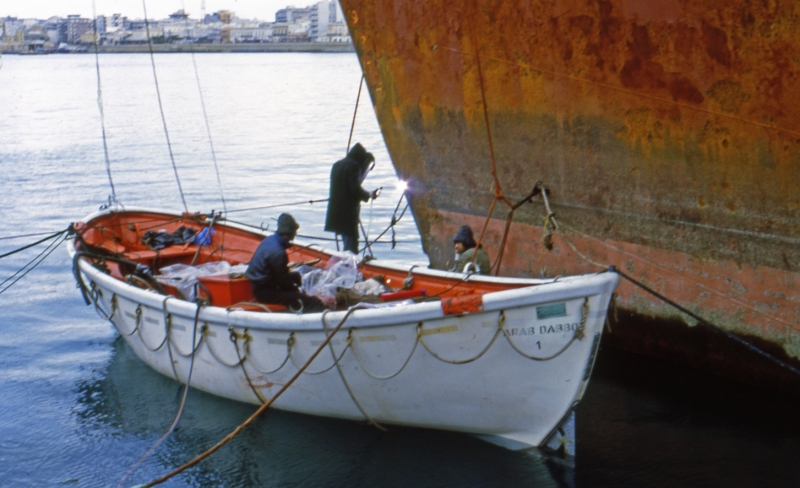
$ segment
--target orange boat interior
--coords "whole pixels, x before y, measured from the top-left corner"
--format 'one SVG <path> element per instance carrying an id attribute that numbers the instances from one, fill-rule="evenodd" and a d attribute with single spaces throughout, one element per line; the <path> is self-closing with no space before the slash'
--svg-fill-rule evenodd
<path id="1" fill-rule="evenodd" d="M 110 275 L 120 280 L 146 287 L 146 283 L 130 279 L 136 268 L 135 263 L 146 265 L 156 276 L 162 268 L 176 264 L 196 265 L 227 260 L 230 265 L 247 264 L 264 236 L 259 234 L 213 222 L 207 216 L 199 214 L 184 214 L 180 216 L 146 212 L 120 212 L 100 216 L 87 223 L 79 222 L 74 227 L 79 236 L 75 248 L 86 258 L 102 264 Z M 483 294 L 523 286 L 518 284 L 481 283 L 413 274 L 413 285 L 403 286 L 410 273 L 364 263 L 358 266 L 364 280 L 374 278 L 383 283 L 390 292 L 380 297 L 385 300 L 405 299 L 417 292 L 418 300 L 438 299 L 463 305 L 480 299 Z M 263 306 L 255 305 L 250 282 L 246 277 L 200 276 L 204 298 L 214 306 L 243 308 L 254 311 L 263 310 Z M 142 240 L 148 231 L 176 232 L 181 227 L 194 229 L 197 234 L 209 227 L 215 229 L 209 245 L 175 244 L 159 250 L 150 249 Z M 294 244 L 287 250 L 290 266 L 304 264 L 325 268 L 331 259 L 338 258 L 316 248 L 315 244 L 304 246 Z M 179 297 L 179 293 L 174 287 L 163 286 L 163 292 Z M 282 311 L 286 308 L 279 305 L 267 304 L 269 311 Z"/>

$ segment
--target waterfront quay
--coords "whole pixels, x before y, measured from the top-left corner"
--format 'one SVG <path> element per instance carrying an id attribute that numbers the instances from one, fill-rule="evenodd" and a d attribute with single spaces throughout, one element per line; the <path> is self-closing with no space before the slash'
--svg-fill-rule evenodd
<path id="1" fill-rule="evenodd" d="M 353 43 L 295 42 L 297 43 L 260 43 L 256 44 L 238 43 L 210 44 L 177 44 L 127 45 L 103 45 L 97 46 L 97 53 L 147 53 L 151 52 L 158 53 L 236 53 L 259 52 L 276 52 L 297 53 L 306 52 L 331 53 L 354 52 Z M 95 54 L 95 46 L 84 46 L 80 49 L 65 51 L 35 52 L 24 50 L 18 50 L 0 45 L 0 54 L 43 54 L 82 53 Z"/>

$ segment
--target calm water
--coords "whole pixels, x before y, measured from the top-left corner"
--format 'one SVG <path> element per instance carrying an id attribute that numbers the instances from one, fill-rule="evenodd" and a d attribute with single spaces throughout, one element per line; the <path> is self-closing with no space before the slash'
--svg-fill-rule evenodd
<path id="1" fill-rule="evenodd" d="M 174 487 L 348 486 L 698 486 L 800 486 L 800 424 L 797 402 L 602 348 L 596 372 L 578 416 L 578 454 L 575 469 L 561 469 L 528 453 L 510 452 L 461 434 L 399 428 L 383 434 L 363 424 L 272 411 L 205 462 L 160 486 Z M 62 246 L 0 298 L 0 487 L 115 486 L 133 463 L 169 428 L 180 400 L 180 387 L 141 364 L 111 327 L 82 302 L 71 275 L 71 264 Z M 326 198 L 330 164 L 345 153 L 361 73 L 354 54 L 202 54 L 195 58 L 220 173 L 218 182 L 210 149 L 191 55 L 156 55 L 157 74 L 174 158 L 187 205 L 192 212 L 223 209 L 222 194 L 231 219 L 256 225 L 270 225 L 281 211 L 290 210 L 301 224 L 300 234 L 323 236 L 324 204 L 242 211 L 249 208 Z M 103 154 L 94 57 L 82 55 L 4 56 L 0 70 L 0 173 L 2 177 L 0 255 L 42 237 L 10 238 L 17 235 L 55 232 L 96 209 L 111 193 Z M 108 55 L 99 57 L 111 172 L 118 198 L 124 205 L 184 209 L 163 131 L 149 55 Z M 213 445 L 252 413 L 255 407 L 191 391 L 179 428 L 124 484 L 130 486 L 157 478 Z M 401 194 L 365 91 L 356 121 L 354 138 L 376 154 L 378 163 L 364 187 L 385 187 L 371 212 L 373 234 L 384 228 Z M 397 227 L 398 247 L 377 246 L 381 258 L 426 263 L 413 221 L 408 215 Z M 45 248 L 41 246 L 0 259 L 0 280 L 5 280 Z M 364 206 L 361 218 L 369 222 L 370 208 Z"/>

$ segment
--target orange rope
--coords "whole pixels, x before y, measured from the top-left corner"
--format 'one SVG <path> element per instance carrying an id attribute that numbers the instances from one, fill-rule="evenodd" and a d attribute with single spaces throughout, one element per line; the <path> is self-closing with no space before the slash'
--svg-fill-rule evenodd
<path id="1" fill-rule="evenodd" d="M 318 348 L 307 361 L 294 375 L 269 401 L 265 403 L 243 423 L 219 442 L 204 452 L 182 466 L 163 476 L 144 485 L 142 485 L 148 488 L 164 482 L 178 474 L 195 465 L 215 452 L 224 445 L 239 434 L 245 428 L 253 422 L 265 411 L 271 406 L 273 402 L 291 386 L 300 376 L 310 364 L 325 347 L 344 324 L 353 312 L 362 308 L 357 306 L 348 310 L 339 324 L 328 334 L 326 338 Z"/>
<path id="2" fill-rule="evenodd" d="M 476 250 L 472 256 L 471 262 L 475 261 L 477 254 L 477 249 L 481 248 L 482 242 L 497 201 L 500 200 L 513 210 L 513 204 L 507 199 L 503 193 L 496 166 L 492 135 L 485 92 L 485 87 L 474 19 L 474 12 L 477 8 L 476 4 L 469 15 L 472 39 L 475 50 L 475 55 L 479 80 L 484 118 L 489 148 L 492 173 L 494 184 L 494 197 L 478 240 L 476 244 Z M 506 226 L 502 242 L 505 242 L 510 226 Z"/>

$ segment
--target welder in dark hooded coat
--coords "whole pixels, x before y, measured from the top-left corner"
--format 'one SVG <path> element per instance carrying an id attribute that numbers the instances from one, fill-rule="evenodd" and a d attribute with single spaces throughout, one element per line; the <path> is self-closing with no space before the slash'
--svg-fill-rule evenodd
<path id="1" fill-rule="evenodd" d="M 360 143 L 356 143 L 348 153 L 346 157 L 333 165 L 330 178 L 330 190 L 325 227 L 325 231 L 334 232 L 342 237 L 344 250 L 356 253 L 358 252 L 358 231 L 360 207 L 360 202 L 366 202 L 371 198 L 377 198 L 379 190 L 368 192 L 362 188 L 361 183 L 365 176 L 369 166 L 374 160 L 374 156 L 365 149 Z"/>

